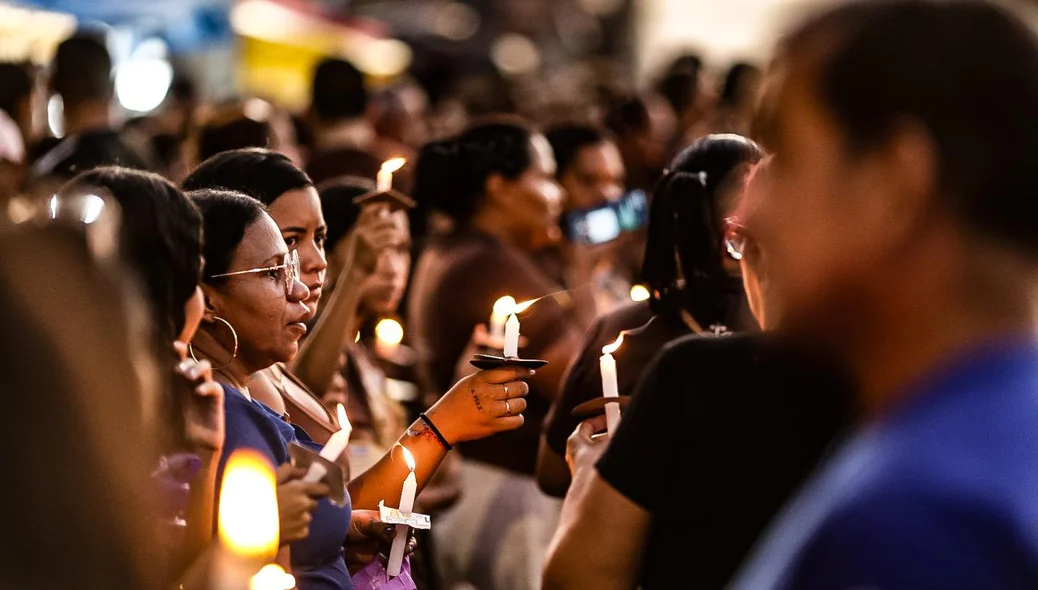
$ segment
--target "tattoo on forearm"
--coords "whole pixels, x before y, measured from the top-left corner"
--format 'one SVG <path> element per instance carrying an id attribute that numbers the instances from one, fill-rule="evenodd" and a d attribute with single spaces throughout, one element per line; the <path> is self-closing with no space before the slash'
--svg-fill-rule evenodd
<path id="1" fill-rule="evenodd" d="M 483 409 L 481 402 L 477 393 L 475 389 L 471 390 L 472 397 L 476 406 L 478 410 L 482 411 Z"/>
<path id="2" fill-rule="evenodd" d="M 426 438 L 439 444 L 439 441 L 434 432 L 425 426 L 425 424 L 419 421 L 405 432 L 410 437 Z"/>

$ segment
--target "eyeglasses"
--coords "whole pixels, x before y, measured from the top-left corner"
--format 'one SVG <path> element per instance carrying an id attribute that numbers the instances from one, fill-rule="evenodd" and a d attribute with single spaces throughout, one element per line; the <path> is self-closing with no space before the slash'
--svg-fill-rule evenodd
<path id="1" fill-rule="evenodd" d="M 744 256 L 744 251 L 749 238 L 746 232 L 746 227 L 738 222 L 737 218 L 732 217 L 725 219 L 726 229 L 725 227 L 724 244 L 727 252 L 730 257 L 737 261 L 741 261 Z"/>
<path id="2" fill-rule="evenodd" d="M 212 275 L 211 278 L 217 278 L 234 276 L 257 273 L 272 272 L 278 272 L 284 276 L 284 283 L 286 294 L 291 291 L 293 283 L 299 280 L 300 276 L 300 266 L 298 252 L 297 250 L 292 250 L 284 255 L 282 264 L 270 267 L 259 268 Z"/>

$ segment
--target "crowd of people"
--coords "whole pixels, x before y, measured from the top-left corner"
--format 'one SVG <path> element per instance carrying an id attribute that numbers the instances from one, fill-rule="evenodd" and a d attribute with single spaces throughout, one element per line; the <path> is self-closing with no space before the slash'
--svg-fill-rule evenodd
<path id="1" fill-rule="evenodd" d="M 126 122 L 113 118 L 112 62 L 103 40 L 81 33 L 62 42 L 46 72 L 15 64 L 0 64 L 0 287 L 2 386 L 12 411 L 3 437 L 14 461 L 0 510 L 9 535 L 0 563 L 0 586 L 15 588 L 230 588 L 217 531 L 233 497 L 220 495 L 231 458 L 249 450 L 271 468 L 277 500 L 277 561 L 301 590 L 371 588 L 492 589 L 773 588 L 1032 588 L 1038 581 L 1038 239 L 1038 36 L 1010 9 L 980 0 L 857 0 L 813 14 L 783 37 L 766 69 L 737 63 L 715 84 L 697 57 L 683 56 L 638 93 L 606 80 L 562 118 L 506 100 L 483 100 L 517 107 L 488 113 L 447 93 L 432 104 L 410 80 L 377 89 L 348 61 L 326 58 L 314 69 L 311 105 L 298 114 L 256 97 L 206 105 L 186 80 L 178 80 L 160 112 Z M 42 91 L 61 98 L 61 136 L 38 134 L 32 113 Z M 388 524 L 381 507 L 402 505 L 410 484 L 418 497 L 402 510 L 431 516 L 429 530 Z M 389 575 L 391 546 L 407 538 L 400 575 Z M 343 453 L 324 457 L 346 428 L 353 431 Z M 308 476 L 319 452 L 326 477 Z"/>

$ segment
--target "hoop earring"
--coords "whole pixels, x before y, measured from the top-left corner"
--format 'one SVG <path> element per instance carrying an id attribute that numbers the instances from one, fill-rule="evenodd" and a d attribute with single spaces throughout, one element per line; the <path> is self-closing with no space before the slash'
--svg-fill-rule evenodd
<path id="1" fill-rule="evenodd" d="M 213 366 L 213 370 L 217 370 L 225 368 L 233 362 L 237 356 L 239 344 L 238 336 L 232 325 L 226 320 L 218 316 L 214 316 L 212 320 L 224 324 L 231 332 L 233 340 L 233 350 L 230 359 L 225 363 L 217 367 Z M 190 342 L 188 345 L 188 351 L 192 359 L 198 362 Z"/>

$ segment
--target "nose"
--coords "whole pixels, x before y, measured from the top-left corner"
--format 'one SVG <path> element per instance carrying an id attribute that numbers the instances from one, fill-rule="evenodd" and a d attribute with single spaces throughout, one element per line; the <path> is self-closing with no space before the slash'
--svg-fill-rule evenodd
<path id="1" fill-rule="evenodd" d="M 301 270 L 304 274 L 311 275 L 315 275 L 325 271 L 328 267 L 327 258 L 325 252 L 315 244 L 311 244 L 310 246 L 300 251 L 300 262 Z"/>
<path id="2" fill-rule="evenodd" d="M 544 191 L 544 198 L 548 205 L 550 211 L 556 216 L 561 215 L 563 208 L 563 192 L 561 187 L 555 182 L 550 182 L 546 187 Z"/>
<path id="3" fill-rule="evenodd" d="M 620 184 L 610 183 L 600 187 L 600 194 L 602 199 L 609 202 L 616 202 L 620 200 L 623 195 L 623 188 Z"/>
<path id="4" fill-rule="evenodd" d="M 291 303 L 300 302 L 306 300 L 309 296 L 310 292 L 307 286 L 298 279 L 293 281 L 287 294 L 287 298 Z"/>

